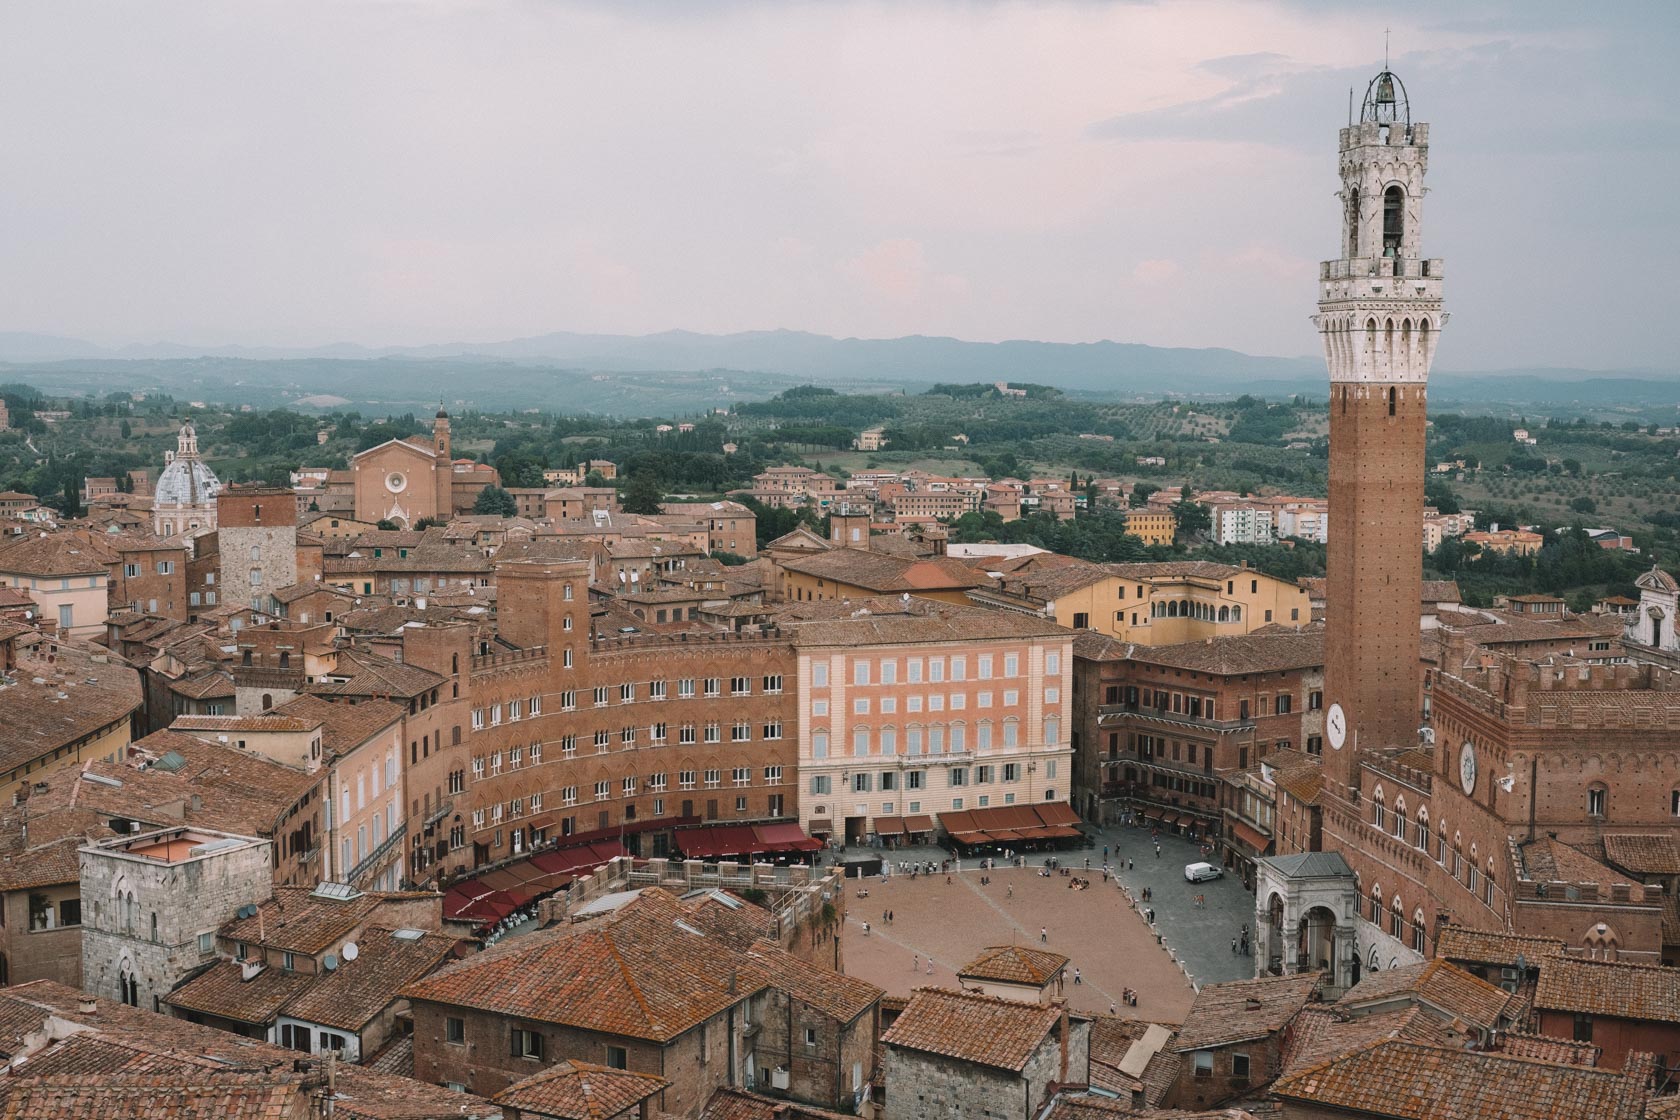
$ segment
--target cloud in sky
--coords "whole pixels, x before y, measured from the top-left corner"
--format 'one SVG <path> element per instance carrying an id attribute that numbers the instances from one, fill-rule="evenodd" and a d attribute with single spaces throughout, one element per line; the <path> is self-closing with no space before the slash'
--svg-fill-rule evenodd
<path id="1" fill-rule="evenodd" d="M 425 343 L 577 331 L 805 329 L 841 335 L 948 334 L 971 338 L 1112 339 L 1308 355 L 1314 262 L 1335 250 L 1335 132 L 1379 61 L 1385 24 L 1417 115 L 1434 126 L 1425 245 L 1446 260 L 1453 325 L 1443 340 L 1443 365 L 1676 365 L 1661 324 L 1680 298 L 1665 257 L 1680 232 L 1671 200 L 1680 130 L 1667 76 L 1680 43 L 1680 23 L 1666 4 L 1573 5 L 1497 0 L 1465 18 L 1458 3 L 1430 0 L 1392 12 L 1306 0 L 1192 0 L 1175 4 L 950 2 L 521 3 L 516 0 L 163 0 L 149 4 L 18 2 L 0 18 L 0 135 L 12 169 L 0 186 L 0 327 L 120 341 Z"/>

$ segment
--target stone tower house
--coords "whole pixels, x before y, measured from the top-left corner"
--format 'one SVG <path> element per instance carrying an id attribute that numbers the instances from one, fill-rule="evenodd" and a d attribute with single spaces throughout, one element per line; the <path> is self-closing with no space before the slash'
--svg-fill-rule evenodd
<path id="1" fill-rule="evenodd" d="M 1404 86 L 1386 68 L 1368 86 L 1358 121 L 1339 132 L 1342 213 L 1339 258 L 1321 263 L 1317 324 L 1331 381 L 1326 663 L 1327 733 L 1326 781 L 1342 797 L 1359 783 L 1358 748 L 1414 745 L 1420 720 L 1419 613 L 1422 578 L 1419 535 L 1423 517 L 1427 378 L 1445 316 L 1442 311 L 1442 261 L 1421 256 L 1421 219 L 1430 126 L 1412 121 Z"/>

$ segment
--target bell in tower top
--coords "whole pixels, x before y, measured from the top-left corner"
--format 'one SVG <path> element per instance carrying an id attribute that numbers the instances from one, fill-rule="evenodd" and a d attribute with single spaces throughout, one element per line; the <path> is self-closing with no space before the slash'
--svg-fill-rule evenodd
<path id="1" fill-rule="evenodd" d="M 1397 76 L 1385 68 L 1369 83 L 1362 105 L 1360 119 L 1362 123 L 1368 122 L 1411 125 L 1409 103 L 1404 85 Z"/>

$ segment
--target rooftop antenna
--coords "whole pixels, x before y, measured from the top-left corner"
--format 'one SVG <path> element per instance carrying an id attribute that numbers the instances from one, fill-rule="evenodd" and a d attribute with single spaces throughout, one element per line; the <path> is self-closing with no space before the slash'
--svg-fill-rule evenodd
<path id="1" fill-rule="evenodd" d="M 1389 49 L 1390 29 L 1385 27 L 1385 54 L 1384 69 L 1389 70 Z"/>

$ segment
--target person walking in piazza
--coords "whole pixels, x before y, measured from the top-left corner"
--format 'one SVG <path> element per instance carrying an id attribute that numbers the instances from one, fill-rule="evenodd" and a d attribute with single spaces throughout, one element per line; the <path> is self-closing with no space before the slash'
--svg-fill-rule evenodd
<path id="1" fill-rule="evenodd" d="M 1048 939 L 1047 934 L 1047 927 L 1041 927 L 1041 938 L 1040 936 L 1041 943 L 1047 943 Z"/>

